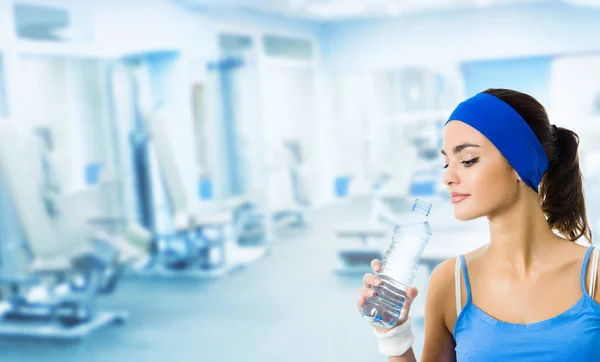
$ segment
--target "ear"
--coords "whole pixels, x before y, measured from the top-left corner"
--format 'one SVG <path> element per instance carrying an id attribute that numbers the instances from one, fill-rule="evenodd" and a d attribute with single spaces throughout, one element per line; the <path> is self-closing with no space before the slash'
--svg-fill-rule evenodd
<path id="1" fill-rule="evenodd" d="M 515 177 L 519 182 L 523 182 L 520 176 L 516 171 L 517 170 L 512 169 L 512 172 Z"/>
<path id="2" fill-rule="evenodd" d="M 509 161 L 505 161 L 509 171 L 510 171 L 518 182 L 523 182 L 521 178 L 517 172 L 508 162 Z"/>

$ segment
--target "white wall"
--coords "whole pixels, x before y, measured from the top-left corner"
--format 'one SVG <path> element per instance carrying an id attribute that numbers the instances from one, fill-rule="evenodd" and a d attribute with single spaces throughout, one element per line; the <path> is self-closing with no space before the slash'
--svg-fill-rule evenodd
<path id="1" fill-rule="evenodd" d="M 111 0 L 96 5 L 92 12 L 94 25 L 94 40 L 101 46 L 112 46 L 131 51 L 158 48 L 177 49 L 181 51 L 181 58 L 172 74 L 173 78 L 168 90 L 169 102 L 169 113 L 172 118 L 169 130 L 171 141 L 177 144 L 176 157 L 184 173 L 182 177 L 188 195 L 197 195 L 198 166 L 192 156 L 196 152 L 194 135 L 191 96 L 191 87 L 193 82 L 200 82 L 208 80 L 206 69 L 197 69 L 193 68 L 218 58 L 218 50 L 217 35 L 224 30 L 249 34 L 257 37 L 261 34 L 267 32 L 314 38 L 318 36 L 318 25 L 310 22 L 291 19 L 272 17 L 249 13 L 236 13 L 190 12 L 168 0 L 153 0 L 145 1 L 143 6 L 134 0 L 120 1 Z M 218 134 L 209 134 L 208 146 L 212 153 L 209 157 L 210 167 L 222 167 L 222 160 L 218 159 L 219 139 Z M 208 117 L 206 127 L 214 132 L 219 129 L 214 123 L 219 117 Z M 208 98 L 207 108 L 211 105 Z M 260 93 L 260 87 L 254 91 Z M 328 168 L 321 165 L 322 170 Z M 268 87 L 268 83 L 261 86 Z M 322 132 L 317 129 L 316 133 Z"/>
<path id="2" fill-rule="evenodd" d="M 532 55 L 582 52 L 600 50 L 600 8 L 576 8 L 563 4 L 551 4 L 479 8 L 468 10 L 402 17 L 395 19 L 332 23 L 322 29 L 322 46 L 327 67 L 333 70 L 346 70 L 391 67 L 410 64 L 444 64 L 468 60 L 513 57 Z"/>
<path id="3" fill-rule="evenodd" d="M 147 0 L 142 3 L 132 0 L 109 0 L 95 3 L 91 12 L 93 20 L 93 37 L 95 42 L 131 49 L 173 48 L 184 49 L 192 55 L 206 56 L 215 52 L 215 41 L 213 37 L 214 23 L 208 19 L 204 19 L 177 7 L 167 0 Z"/>
<path id="4" fill-rule="evenodd" d="M 553 106 L 553 118 L 557 125 L 567 127 L 573 130 L 581 136 L 580 150 L 585 149 L 592 149 L 597 153 L 599 148 L 600 130 L 600 54 L 592 56 L 582 56 L 558 58 L 554 61 L 551 69 L 552 83 L 550 93 Z"/>

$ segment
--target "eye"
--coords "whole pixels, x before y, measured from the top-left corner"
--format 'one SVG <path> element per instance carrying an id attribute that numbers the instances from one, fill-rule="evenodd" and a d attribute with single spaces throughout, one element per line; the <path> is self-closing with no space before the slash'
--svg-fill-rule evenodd
<path id="1" fill-rule="evenodd" d="M 441 168 L 446 169 L 448 166 L 448 164 L 446 164 Z"/>
<path id="2" fill-rule="evenodd" d="M 469 167 L 476 163 L 479 159 L 478 157 L 469 160 L 463 161 L 460 162 L 466 166 L 464 167 Z"/>

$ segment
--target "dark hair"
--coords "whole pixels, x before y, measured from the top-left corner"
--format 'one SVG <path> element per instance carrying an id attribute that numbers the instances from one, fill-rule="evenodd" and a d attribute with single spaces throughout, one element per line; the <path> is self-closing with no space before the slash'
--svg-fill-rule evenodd
<path id="1" fill-rule="evenodd" d="M 591 243 L 591 232 L 587 220 L 583 186 L 583 177 L 580 169 L 578 152 L 579 138 L 576 133 L 565 128 L 552 126 L 545 109 L 536 99 L 527 94 L 507 89 L 488 89 L 483 92 L 492 95 L 507 103 L 520 114 L 534 132 L 544 149 L 549 161 L 549 166 L 541 181 L 539 191 L 542 202 L 542 209 L 546 216 L 549 226 L 563 235 L 568 239 L 574 241 L 583 236 Z"/>

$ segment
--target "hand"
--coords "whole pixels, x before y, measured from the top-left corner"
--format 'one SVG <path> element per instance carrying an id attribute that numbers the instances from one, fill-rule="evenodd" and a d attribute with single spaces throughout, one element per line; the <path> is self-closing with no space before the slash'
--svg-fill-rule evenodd
<path id="1" fill-rule="evenodd" d="M 370 264 L 374 274 L 366 273 L 363 277 L 364 287 L 360 291 L 360 295 L 357 304 L 358 311 L 360 312 L 362 308 L 366 303 L 367 297 L 373 297 L 377 293 L 370 287 L 381 285 L 381 280 L 376 276 L 379 272 L 381 268 L 381 263 L 378 259 L 374 259 Z M 395 326 L 402 324 L 407 320 L 413 300 L 418 294 L 418 290 L 412 286 L 407 289 L 407 297 L 403 305 L 400 316 Z M 384 333 L 390 330 L 392 330 L 374 326 L 378 331 Z"/>

